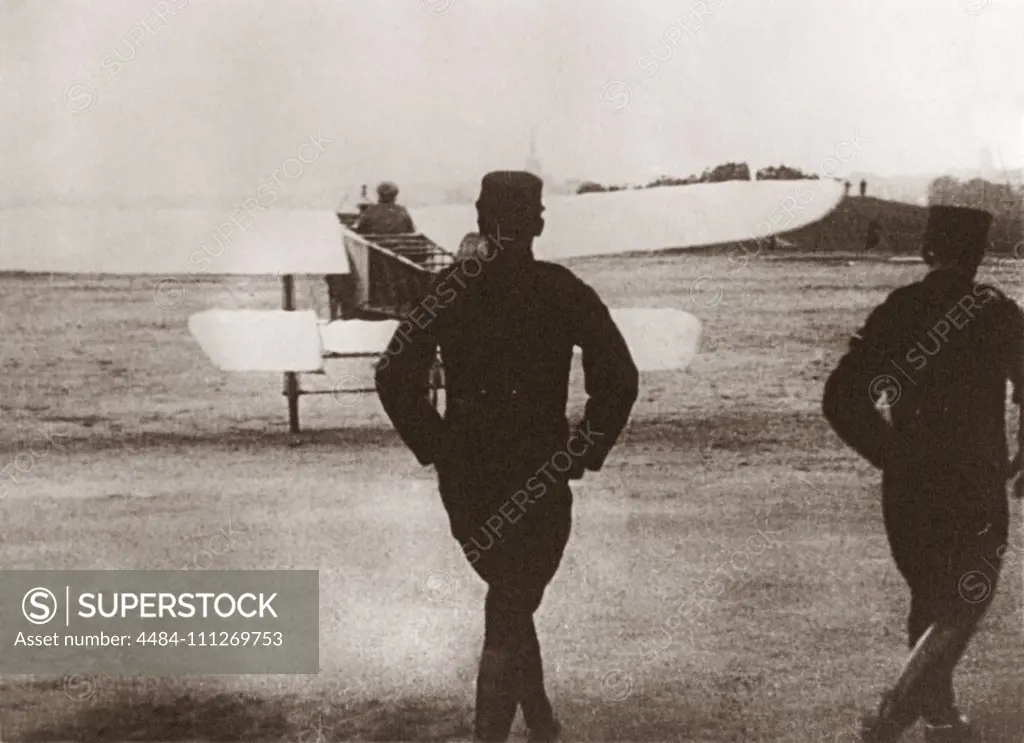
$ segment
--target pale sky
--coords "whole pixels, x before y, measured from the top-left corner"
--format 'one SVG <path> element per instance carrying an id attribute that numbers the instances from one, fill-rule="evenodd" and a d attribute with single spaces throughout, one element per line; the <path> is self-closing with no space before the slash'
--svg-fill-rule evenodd
<path id="1" fill-rule="evenodd" d="M 1024 166 L 1024 3 L 1019 0 L 681 0 L 76 0 L 0 0 L 0 204 L 68 195 L 94 203 L 141 204 L 146 198 L 238 203 L 320 131 L 322 151 L 306 146 L 302 175 L 286 183 L 288 192 L 317 206 L 334 206 L 339 189 L 359 182 L 472 181 L 490 169 L 523 167 L 533 126 L 544 171 L 553 177 L 642 182 L 664 173 L 683 175 L 729 160 L 747 161 L 753 169 L 782 162 L 817 172 L 842 143 L 861 137 L 861 151 L 847 145 L 839 150 L 848 170 L 914 176 L 979 165 L 979 149 L 987 146 L 1010 167 Z"/>

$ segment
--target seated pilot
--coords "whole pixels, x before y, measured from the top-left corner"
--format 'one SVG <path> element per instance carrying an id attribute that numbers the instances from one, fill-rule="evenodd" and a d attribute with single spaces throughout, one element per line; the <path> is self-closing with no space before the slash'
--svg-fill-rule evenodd
<path id="1" fill-rule="evenodd" d="M 404 207 L 395 203 L 398 192 L 398 188 L 394 183 L 385 181 L 377 186 L 378 203 L 370 205 L 363 212 L 360 219 L 355 228 L 356 233 L 367 235 L 383 235 L 415 233 L 416 229 L 410 215 Z"/>

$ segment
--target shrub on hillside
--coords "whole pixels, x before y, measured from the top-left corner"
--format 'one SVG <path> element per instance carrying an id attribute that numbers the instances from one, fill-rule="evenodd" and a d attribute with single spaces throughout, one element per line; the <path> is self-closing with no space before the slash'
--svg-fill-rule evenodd
<path id="1" fill-rule="evenodd" d="M 809 175 L 796 168 L 781 164 L 778 166 L 768 166 L 757 171 L 756 176 L 756 180 L 792 180 L 815 179 L 820 177 L 816 174 Z"/>
<path id="2" fill-rule="evenodd" d="M 699 176 L 693 175 L 682 177 L 664 175 L 646 184 L 631 187 L 623 185 L 605 185 L 592 181 L 585 181 L 576 188 L 576 194 L 617 191 L 629 188 L 638 189 L 720 182 L 737 181 L 750 181 L 751 177 L 749 166 L 745 163 L 734 163 L 730 162 L 707 169 Z"/>
<path id="3" fill-rule="evenodd" d="M 929 187 L 928 205 L 960 206 L 983 209 L 992 213 L 994 218 L 990 233 L 990 243 L 992 251 L 997 253 L 1012 252 L 1024 258 L 1024 189 L 1009 183 L 994 183 L 978 178 L 962 181 L 949 176 L 934 179 Z"/>

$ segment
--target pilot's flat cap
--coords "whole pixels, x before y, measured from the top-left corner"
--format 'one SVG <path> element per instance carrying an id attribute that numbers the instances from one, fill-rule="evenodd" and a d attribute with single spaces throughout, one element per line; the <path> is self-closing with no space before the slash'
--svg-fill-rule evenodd
<path id="1" fill-rule="evenodd" d="M 543 210 L 542 199 L 543 181 L 537 175 L 524 171 L 494 171 L 487 174 L 482 178 L 480 196 L 476 206 L 491 209 L 530 209 Z"/>
<path id="2" fill-rule="evenodd" d="M 986 211 L 972 208 L 951 206 L 932 206 L 929 210 L 927 222 L 923 239 L 922 251 L 926 260 L 930 258 L 942 258 L 979 257 L 983 255 L 988 245 L 988 235 L 994 216 Z"/>

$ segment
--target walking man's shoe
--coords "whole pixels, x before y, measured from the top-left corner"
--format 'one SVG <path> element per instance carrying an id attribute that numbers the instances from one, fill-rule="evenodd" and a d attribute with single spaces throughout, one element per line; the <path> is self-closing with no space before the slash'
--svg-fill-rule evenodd
<path id="1" fill-rule="evenodd" d="M 925 740 L 929 743 L 969 743 L 975 740 L 974 733 L 967 717 L 955 711 L 949 722 L 935 723 L 925 722 Z"/>

